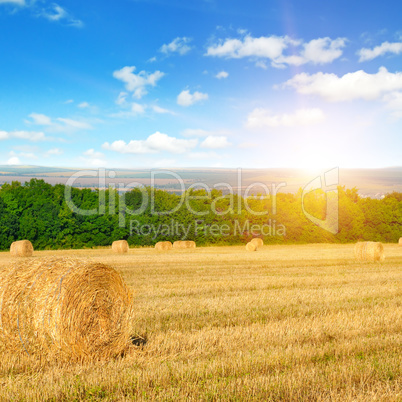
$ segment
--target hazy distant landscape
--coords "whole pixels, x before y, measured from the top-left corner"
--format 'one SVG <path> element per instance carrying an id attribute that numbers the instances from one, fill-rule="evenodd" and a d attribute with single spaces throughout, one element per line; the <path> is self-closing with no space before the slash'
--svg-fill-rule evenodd
<path id="1" fill-rule="evenodd" d="M 219 183 L 227 183 L 237 192 L 239 185 L 239 173 L 238 169 L 189 168 L 182 169 L 107 169 L 105 183 L 107 187 L 111 184 L 121 183 L 125 186 L 133 183 L 147 186 L 151 185 L 151 172 L 154 176 L 154 187 L 179 193 L 183 190 L 176 177 L 171 174 L 178 175 L 183 181 L 186 188 L 196 183 L 203 183 L 211 188 Z M 42 179 L 49 184 L 66 184 L 70 177 L 80 171 L 80 177 L 75 180 L 73 186 L 80 188 L 99 188 L 99 181 L 95 174 L 98 170 L 32 166 L 0 166 L 0 185 L 14 181 L 25 183 L 34 178 Z M 380 198 L 384 195 L 393 191 L 402 192 L 402 167 L 378 169 L 339 169 L 339 184 L 348 188 L 357 187 L 359 195 L 374 198 Z M 282 168 L 273 168 L 269 169 L 241 169 L 241 186 L 242 192 L 253 183 L 263 183 L 269 187 L 273 184 L 287 183 L 279 189 L 281 193 L 294 193 L 303 188 L 313 179 L 325 173 L 326 170 L 309 171 L 300 169 Z M 108 178 L 110 172 L 116 173 L 114 178 Z M 91 175 L 85 174 L 87 170 L 93 172 Z M 255 191 L 262 190 L 257 184 Z"/>

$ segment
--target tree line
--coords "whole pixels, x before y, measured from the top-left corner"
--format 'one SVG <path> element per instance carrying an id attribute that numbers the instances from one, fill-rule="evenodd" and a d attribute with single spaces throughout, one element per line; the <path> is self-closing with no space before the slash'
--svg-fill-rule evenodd
<path id="1" fill-rule="evenodd" d="M 35 249 L 63 249 L 108 246 L 115 240 L 126 239 L 131 246 L 150 246 L 159 241 L 184 239 L 196 241 L 198 245 L 243 244 L 255 236 L 263 237 L 266 244 L 318 243 L 322 242 L 345 243 L 366 240 L 386 242 L 397 242 L 402 235 L 402 193 L 392 192 L 380 200 L 360 197 L 356 188 L 348 189 L 338 186 L 338 231 L 335 235 L 325 230 L 308 219 L 302 208 L 302 189 L 295 194 L 279 193 L 274 197 L 253 196 L 245 198 L 235 194 L 225 194 L 218 190 L 192 189 L 180 195 L 153 188 L 135 189 L 121 194 L 114 189 L 98 190 L 71 188 L 58 184 L 53 186 L 42 180 L 32 179 L 24 184 L 18 182 L 6 183 L 0 188 L 0 250 L 8 250 L 13 240 L 28 239 L 33 243 Z M 304 210 L 321 220 L 326 219 L 327 195 L 321 191 L 313 191 L 304 198 Z"/>

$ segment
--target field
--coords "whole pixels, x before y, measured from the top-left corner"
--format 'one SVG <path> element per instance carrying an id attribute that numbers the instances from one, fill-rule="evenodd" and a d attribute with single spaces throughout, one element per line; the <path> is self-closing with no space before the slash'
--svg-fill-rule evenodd
<path id="1" fill-rule="evenodd" d="M 0 366 L 0 400 L 52 401 L 89 400 L 184 400 L 365 401 L 402 401 L 402 246 L 385 245 L 386 259 L 384 263 L 360 263 L 353 260 L 353 245 L 298 245 L 294 246 L 266 246 L 256 253 L 247 253 L 243 247 L 215 247 L 159 252 L 149 248 L 133 249 L 126 255 L 115 255 L 108 249 L 48 252 L 35 252 L 35 257 L 53 255 L 82 257 L 104 262 L 119 270 L 135 293 L 136 319 L 133 323 L 134 344 L 126 357 L 105 363 L 60 365 L 56 362 L 42 363 L 29 356 L 17 357 L 2 350 Z M 0 253 L 0 268 L 12 261 L 8 253 Z"/>

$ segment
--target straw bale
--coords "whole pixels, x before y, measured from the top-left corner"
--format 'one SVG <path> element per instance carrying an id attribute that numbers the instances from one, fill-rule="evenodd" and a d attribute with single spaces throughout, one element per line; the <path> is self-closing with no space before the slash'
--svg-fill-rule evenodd
<path id="1" fill-rule="evenodd" d="M 112 244 L 112 248 L 113 252 L 118 253 L 127 253 L 129 250 L 129 246 L 127 241 L 125 240 L 120 240 L 118 241 L 114 241 Z"/>
<path id="2" fill-rule="evenodd" d="M 12 256 L 17 257 L 30 257 L 34 254 L 33 253 L 34 250 L 31 242 L 27 240 L 22 240 L 11 243 L 10 252 Z"/>
<path id="3" fill-rule="evenodd" d="M 196 243 L 193 241 L 175 241 L 173 244 L 173 248 L 176 249 L 189 249 L 196 248 Z"/>
<path id="4" fill-rule="evenodd" d="M 96 359 L 105 359 L 120 355 L 128 348 L 133 310 L 131 292 L 117 271 L 103 264 L 67 258 L 43 258 L 20 260 L 0 272 L 0 340 L 6 348 L 16 353 L 51 356 L 62 359 Z"/>
<path id="5" fill-rule="evenodd" d="M 264 239 L 258 238 L 253 238 L 250 242 L 254 244 L 255 244 L 257 249 L 263 246 L 264 245 L 263 240 Z"/>
<path id="6" fill-rule="evenodd" d="M 356 243 L 354 251 L 356 259 L 360 261 L 384 261 L 385 257 L 383 244 L 379 242 L 374 242 L 368 241 L 370 242 L 360 242 Z"/>
<path id="7" fill-rule="evenodd" d="M 250 242 L 248 244 L 247 242 L 246 249 L 248 251 L 257 251 L 257 246 L 254 244 L 256 243 Z"/>
<path id="8" fill-rule="evenodd" d="M 155 249 L 158 250 L 163 251 L 167 250 L 171 250 L 172 248 L 173 247 L 171 242 L 169 241 L 162 241 L 155 244 Z"/>

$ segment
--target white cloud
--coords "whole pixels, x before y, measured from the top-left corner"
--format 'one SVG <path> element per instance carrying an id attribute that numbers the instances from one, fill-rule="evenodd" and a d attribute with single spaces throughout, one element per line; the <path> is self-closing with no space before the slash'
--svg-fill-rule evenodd
<path id="1" fill-rule="evenodd" d="M 77 27 L 81 27 L 83 26 L 83 22 L 71 16 L 69 12 L 68 12 L 63 8 L 59 5 L 55 3 L 53 3 L 50 9 L 47 10 L 43 9 L 40 15 L 45 18 L 49 20 L 49 21 L 58 22 L 62 21 L 71 26 Z"/>
<path id="2" fill-rule="evenodd" d="M 181 154 L 187 152 L 196 146 L 198 142 L 197 140 L 178 139 L 159 132 L 156 132 L 148 137 L 146 140 L 132 140 L 128 143 L 122 140 L 116 141 L 110 144 L 108 142 L 104 143 L 102 147 L 105 149 L 114 151 L 125 154 L 145 154 L 163 152 L 163 151 L 177 154 Z"/>
<path id="3" fill-rule="evenodd" d="M 28 116 L 33 120 L 31 121 L 27 120 L 26 123 L 31 124 L 45 126 L 48 131 L 57 132 L 69 132 L 79 130 L 86 130 L 93 129 L 92 125 L 86 122 L 75 120 L 68 118 L 55 118 L 59 123 L 53 121 L 50 117 L 43 114 L 32 113 Z"/>
<path id="4" fill-rule="evenodd" d="M 360 57 L 359 58 L 359 62 L 369 61 L 377 57 L 382 56 L 388 53 L 398 54 L 402 53 L 402 42 L 396 42 L 392 43 L 388 42 L 383 42 L 382 44 L 373 48 L 374 49 L 364 48 L 360 49 L 357 53 Z"/>
<path id="5" fill-rule="evenodd" d="M 144 114 L 145 112 L 145 106 L 142 105 L 137 103 L 132 103 L 131 108 L 132 113 L 135 115 L 140 114 Z"/>
<path id="6" fill-rule="evenodd" d="M 6 163 L 8 165 L 21 165 L 20 159 L 17 157 L 11 157 L 11 159 L 10 157 Z"/>
<path id="7" fill-rule="evenodd" d="M 373 74 L 369 74 L 362 70 L 346 74 L 340 77 L 335 74 L 321 72 L 314 74 L 301 73 L 284 83 L 281 87 L 290 87 L 295 88 L 298 93 L 306 95 L 318 95 L 329 101 L 338 102 L 359 99 L 370 100 L 374 100 L 379 98 L 387 93 L 394 92 L 402 89 L 402 73 L 389 73 L 385 67 L 381 67 L 377 73 Z"/>
<path id="8" fill-rule="evenodd" d="M 314 64 L 323 64 L 330 63 L 342 55 L 342 49 L 346 44 L 346 38 L 339 38 L 332 40 L 328 37 L 311 40 L 310 42 L 303 45 L 304 49 L 302 52 L 302 59 L 304 59 L 304 63 L 310 62 Z"/>
<path id="9" fill-rule="evenodd" d="M 293 127 L 317 124 L 325 119 L 324 113 L 318 108 L 296 110 L 293 114 L 272 114 L 271 111 L 261 108 L 255 108 L 248 116 L 246 126 L 249 128 L 278 127 Z"/>
<path id="10" fill-rule="evenodd" d="M 402 92 L 393 92 L 384 96 L 384 98 L 382 99 L 385 103 L 387 108 L 391 110 L 392 111 L 392 115 L 397 118 L 402 118 Z"/>
<path id="11" fill-rule="evenodd" d="M 242 40 L 236 39 L 226 39 L 223 43 L 222 41 L 218 44 L 210 46 L 207 50 L 206 56 L 213 56 L 229 58 L 259 57 L 266 58 L 273 60 L 281 56 L 284 50 L 288 47 L 289 43 L 293 42 L 288 36 L 280 37 L 275 36 L 255 38 L 247 34 Z"/>
<path id="12" fill-rule="evenodd" d="M 203 148 L 214 149 L 219 149 L 226 148 L 231 145 L 228 141 L 227 137 L 225 136 L 208 136 L 201 144 L 202 149 Z"/>
<path id="13" fill-rule="evenodd" d="M 24 6 L 26 5 L 25 0 L 0 0 L 0 4 L 11 4 L 20 6 Z"/>
<path id="14" fill-rule="evenodd" d="M 167 109 L 161 107 L 157 105 L 152 105 L 151 107 L 154 112 L 160 114 L 175 114 L 175 113 Z"/>
<path id="15" fill-rule="evenodd" d="M 64 153 L 61 149 L 57 148 L 53 148 L 53 149 L 48 150 L 45 155 L 47 156 L 51 156 L 56 155 L 54 156 L 61 155 Z"/>
<path id="16" fill-rule="evenodd" d="M 80 102 L 82 103 L 78 104 L 78 107 L 81 108 L 86 108 L 90 107 L 89 103 L 87 102 Z"/>
<path id="17" fill-rule="evenodd" d="M 48 140 L 43 132 L 27 131 L 11 131 L 13 132 L 0 131 L 0 140 L 17 139 L 29 140 L 30 141 L 35 142 Z"/>
<path id="18" fill-rule="evenodd" d="M 178 95 L 177 100 L 177 104 L 186 107 L 190 106 L 197 102 L 208 99 L 208 94 L 199 92 L 197 91 L 192 94 L 191 94 L 189 90 L 184 90 Z"/>
<path id="19" fill-rule="evenodd" d="M 32 124 L 41 125 L 45 125 L 45 126 L 49 125 L 53 125 L 52 124 L 51 118 L 43 114 L 33 113 L 32 113 L 28 116 L 32 118 Z"/>
<path id="20" fill-rule="evenodd" d="M 186 37 L 178 37 L 168 44 L 164 44 L 160 49 L 161 52 L 165 54 L 176 53 L 174 52 L 181 54 L 179 55 L 183 55 L 187 53 L 191 50 L 191 46 L 188 45 L 189 42 L 191 42 L 191 39 Z"/>
<path id="21" fill-rule="evenodd" d="M 229 58 L 255 58 L 263 60 L 257 60 L 256 65 L 262 68 L 267 68 L 263 59 L 270 59 L 272 67 L 282 68 L 288 65 L 294 65 L 298 66 L 306 63 L 319 64 L 330 63 L 342 55 L 342 49 L 346 44 L 346 38 L 338 38 L 333 40 L 329 37 L 314 39 L 307 43 L 298 40 L 294 40 L 287 36 L 280 37 L 276 36 L 254 38 L 247 34 L 243 39 L 227 39 L 209 47 L 208 47 L 206 55 L 211 56 Z M 302 50 L 297 54 L 287 55 L 283 53 L 290 47 L 295 48 L 302 45 Z"/>
<path id="22" fill-rule="evenodd" d="M 106 166 L 106 162 L 104 158 L 104 154 L 101 152 L 96 151 L 93 149 L 89 149 L 83 153 L 84 156 L 80 158 L 86 165 L 94 166 L 98 167 L 102 166 Z"/>
<path id="23" fill-rule="evenodd" d="M 136 68 L 135 66 L 126 66 L 119 70 L 113 71 L 113 77 L 125 83 L 126 90 L 133 93 L 133 96 L 139 99 L 148 93 L 146 87 L 150 86 L 155 87 L 157 83 L 164 75 L 164 72 L 156 71 L 152 74 L 144 71 L 140 71 L 137 75 L 134 72 Z"/>
<path id="24" fill-rule="evenodd" d="M 117 99 L 116 99 L 115 103 L 118 105 L 122 105 L 126 103 L 126 101 L 128 94 L 127 92 L 120 92 Z"/>
<path id="25" fill-rule="evenodd" d="M 92 158 L 100 158 L 104 157 L 104 154 L 101 152 L 95 151 L 94 149 L 90 149 L 82 153 L 86 156 L 88 156 Z"/>
<path id="26" fill-rule="evenodd" d="M 223 71 L 219 72 L 219 73 L 215 75 L 215 78 L 219 79 L 223 79 L 228 77 L 229 75 L 230 74 L 225 71 Z"/>
<path id="27" fill-rule="evenodd" d="M 38 159 L 38 156 L 35 154 L 31 152 L 20 152 L 17 154 L 16 152 L 12 151 L 9 153 L 10 157 L 17 157 L 17 158 L 21 157 L 27 159 Z"/>
<path id="28" fill-rule="evenodd" d="M 93 127 L 88 123 L 75 120 L 67 118 L 57 118 L 57 120 L 65 124 L 66 127 L 74 129 L 93 129 Z"/>

